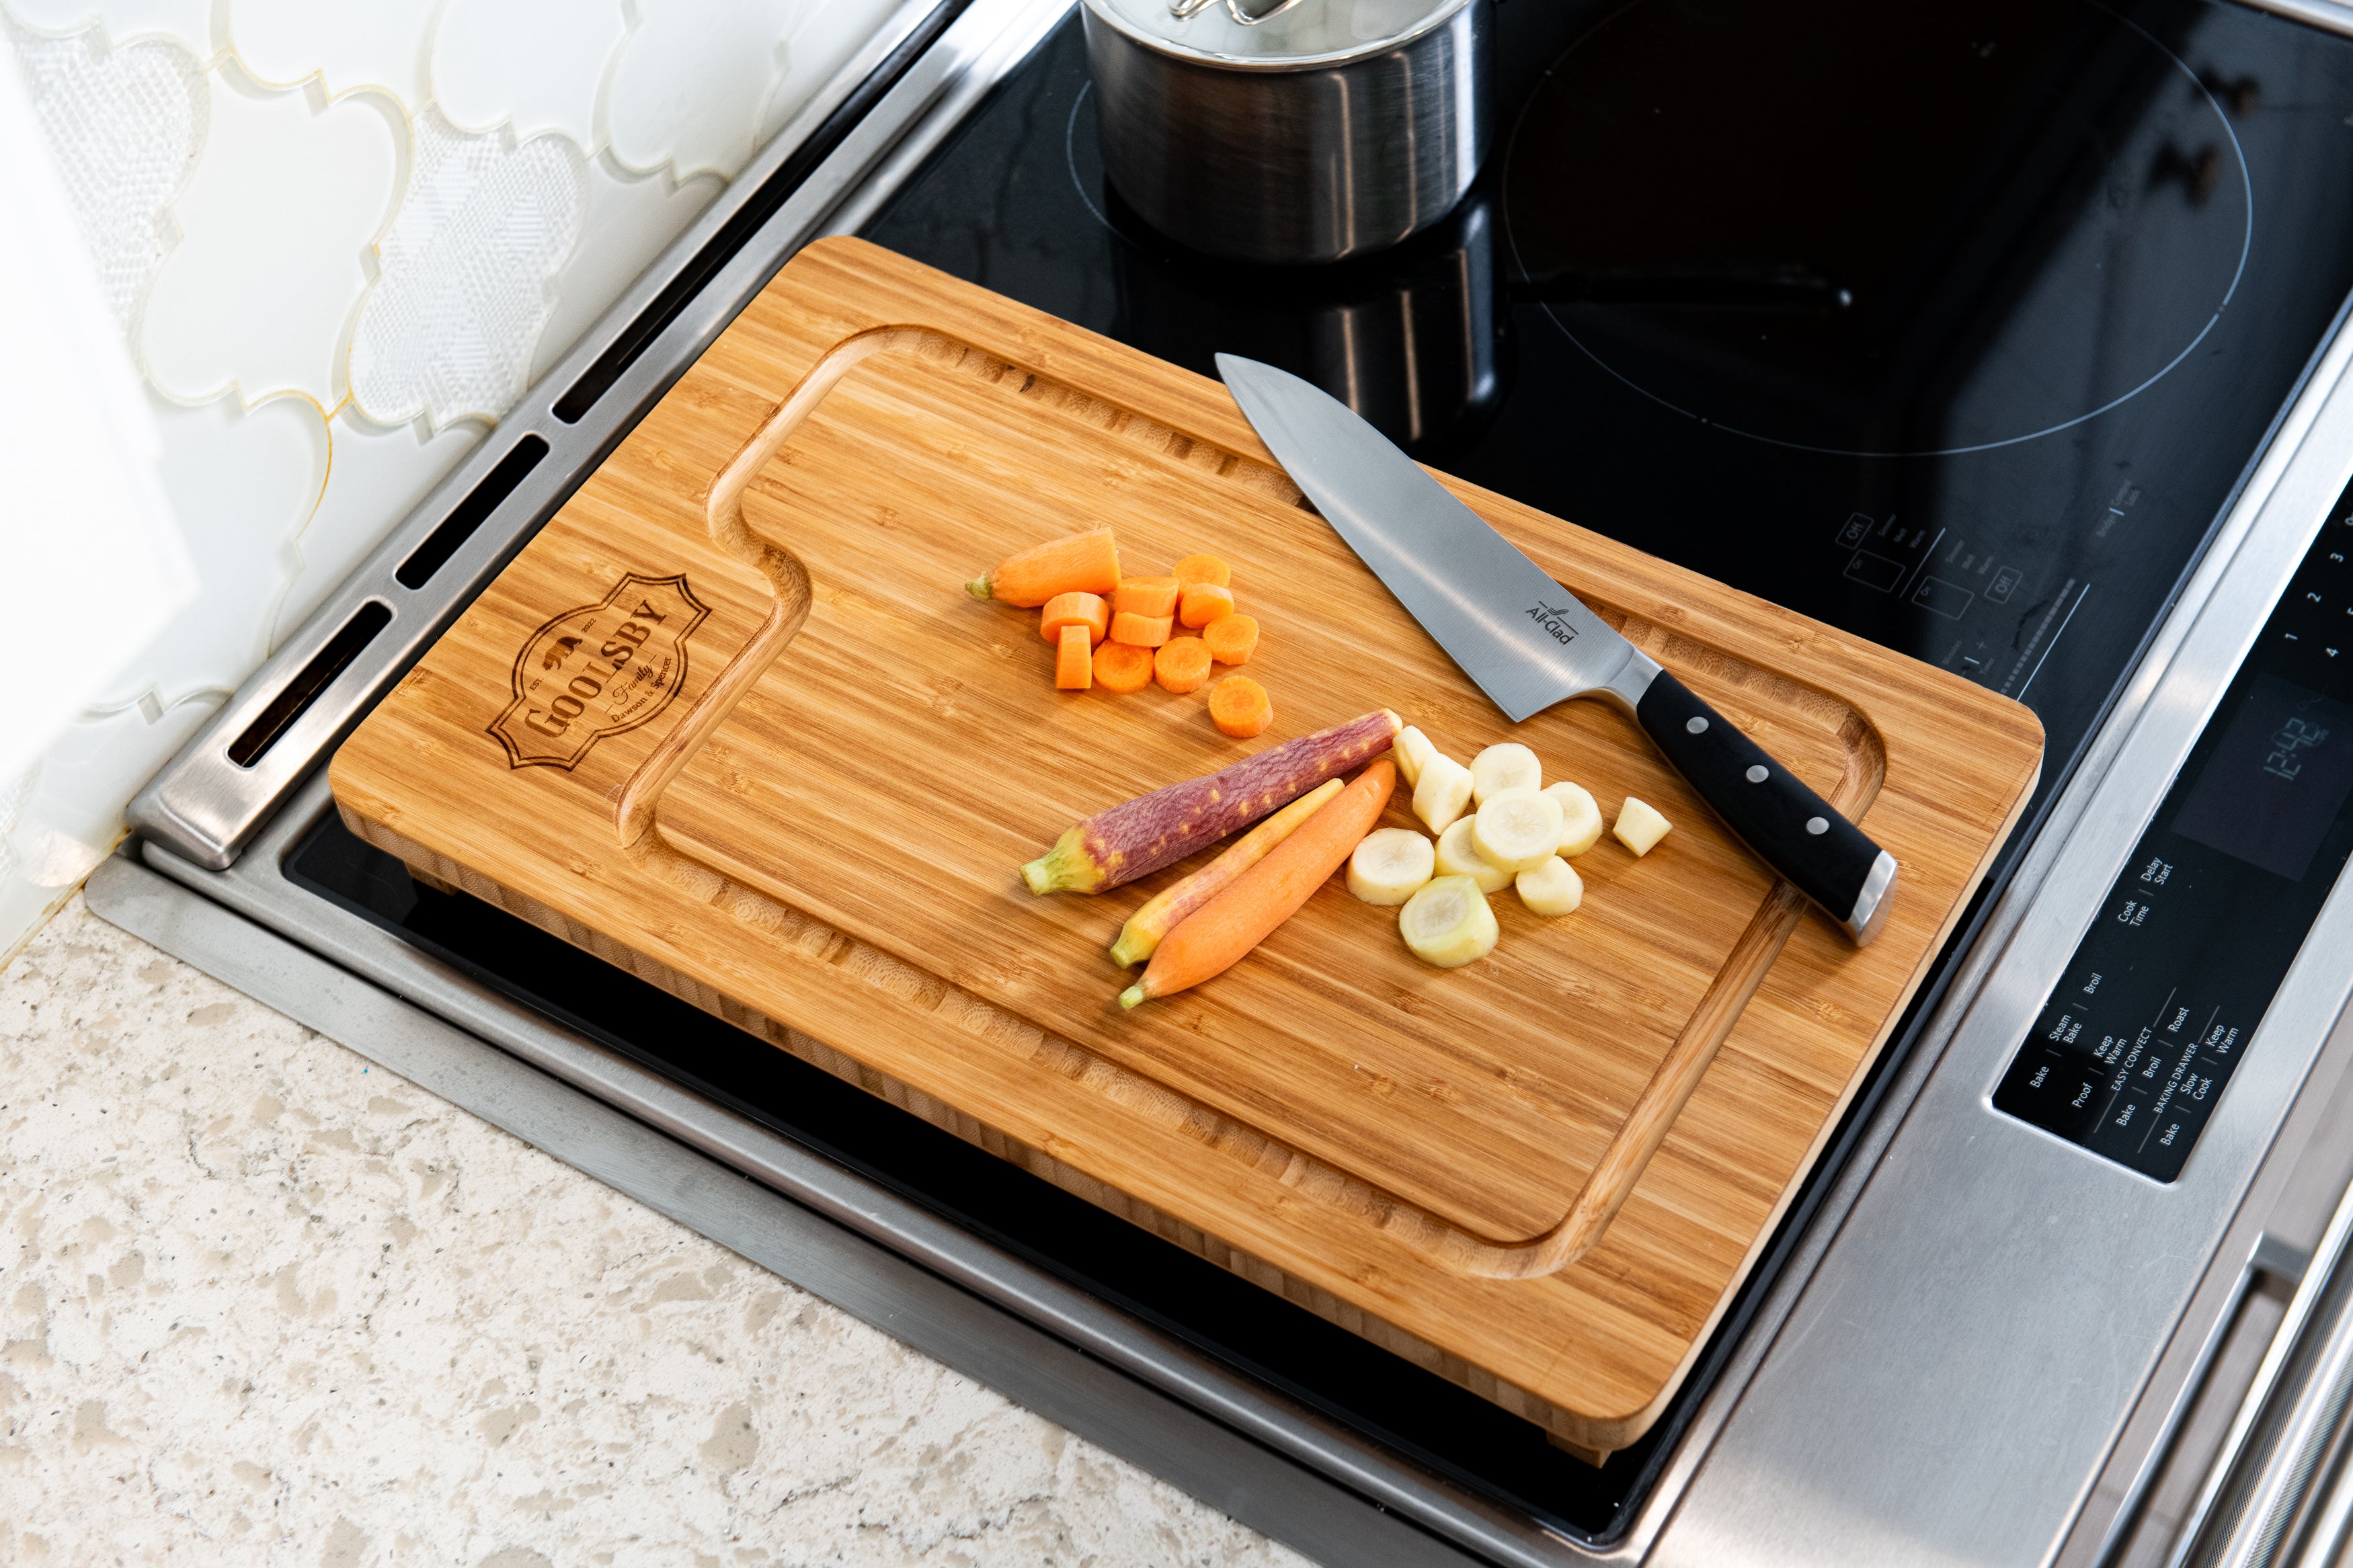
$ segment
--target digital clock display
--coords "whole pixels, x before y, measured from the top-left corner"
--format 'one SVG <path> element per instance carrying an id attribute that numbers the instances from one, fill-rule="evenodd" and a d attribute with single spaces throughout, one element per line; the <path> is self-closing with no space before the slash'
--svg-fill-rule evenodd
<path id="1" fill-rule="evenodd" d="M 2171 825 L 2176 833 L 2294 882 L 2301 881 L 2353 785 L 2353 709 L 2270 673 L 2255 676 Z"/>

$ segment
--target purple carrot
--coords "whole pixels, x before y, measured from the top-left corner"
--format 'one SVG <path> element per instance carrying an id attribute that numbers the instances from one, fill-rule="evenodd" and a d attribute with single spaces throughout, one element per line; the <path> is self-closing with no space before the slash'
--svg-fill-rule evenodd
<path id="1" fill-rule="evenodd" d="M 1179 783 L 1102 811 L 1071 827 L 1047 853 L 1020 869 L 1032 893 L 1071 891 L 1093 894 L 1143 877 L 1252 823 L 1323 783 L 1388 751 L 1403 722 L 1392 710 L 1380 710 L 1344 724 L 1270 748 L 1210 775 Z"/>

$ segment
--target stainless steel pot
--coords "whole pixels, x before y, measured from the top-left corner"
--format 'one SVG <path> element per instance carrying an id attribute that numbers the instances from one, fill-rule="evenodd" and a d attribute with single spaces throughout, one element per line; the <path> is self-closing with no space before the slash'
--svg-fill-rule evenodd
<path id="1" fill-rule="evenodd" d="M 1285 40 L 1328 38 L 1334 29 L 1314 27 L 1318 7 L 1363 9 L 1363 0 L 1305 0 L 1245 32 L 1218 27 L 1221 6 L 1180 22 L 1157 0 L 1085 0 L 1084 19 L 1108 178 L 1136 214 L 1176 241 L 1216 257 L 1270 265 L 1329 262 L 1390 246 L 1444 217 L 1466 193 L 1489 147 L 1488 56 L 1493 32 L 1492 0 L 1436 0 L 1401 29 L 1345 47 L 1285 54 Z M 1185 41 L 1193 27 L 1203 27 L 1204 44 Z M 1246 47 L 1216 47 L 1240 37 Z"/>

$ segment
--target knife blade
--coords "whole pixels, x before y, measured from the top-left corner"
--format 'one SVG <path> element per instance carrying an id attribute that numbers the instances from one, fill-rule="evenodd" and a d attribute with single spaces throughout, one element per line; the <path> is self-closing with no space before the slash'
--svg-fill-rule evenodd
<path id="1" fill-rule="evenodd" d="M 1286 372 L 1235 355 L 1219 354 L 1217 364 L 1232 396 L 1261 438 L 1327 521 L 1481 689 L 1516 724 L 1565 699 L 1598 696 L 1629 711 L 1679 773 L 1753 851 L 1823 910 L 1858 946 L 1874 937 L 1892 905 L 1898 863 L 1825 801 L 1486 523 L 1364 419 L 1320 388 Z"/>

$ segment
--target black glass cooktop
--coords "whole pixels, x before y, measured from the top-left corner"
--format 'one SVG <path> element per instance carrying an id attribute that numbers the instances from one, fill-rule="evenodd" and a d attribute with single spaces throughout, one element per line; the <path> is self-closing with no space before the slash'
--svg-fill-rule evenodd
<path id="1" fill-rule="evenodd" d="M 1612 0 L 1601 6 L 1500 0 L 1495 149 L 1475 190 L 1447 224 L 1388 255 L 1338 268 L 1260 270 L 1207 259 L 1148 228 L 1106 187 L 1081 29 L 1069 23 L 866 232 L 874 240 L 1208 374 L 1221 349 L 1265 359 L 1319 381 L 1426 459 L 1497 490 L 1945 668 L 2033 707 L 2050 736 L 2042 795 L 2055 788 L 2230 499 L 2353 283 L 2353 42 L 2233 5 L 2015 0 L 1914 7 L 1867 0 Z"/>

